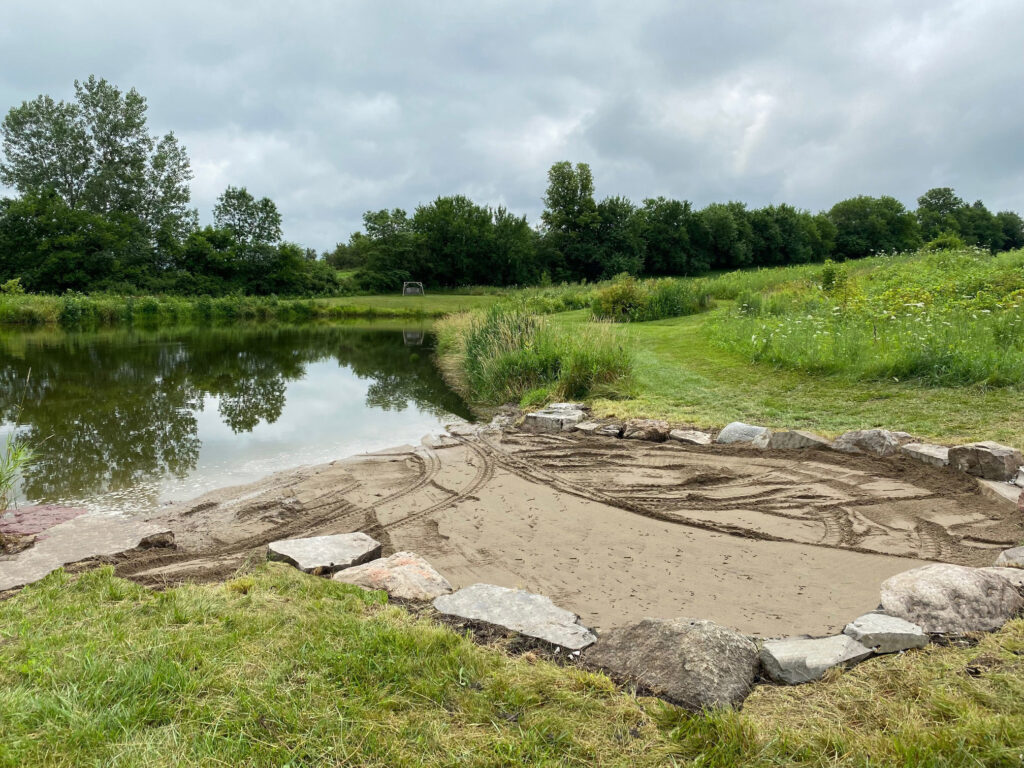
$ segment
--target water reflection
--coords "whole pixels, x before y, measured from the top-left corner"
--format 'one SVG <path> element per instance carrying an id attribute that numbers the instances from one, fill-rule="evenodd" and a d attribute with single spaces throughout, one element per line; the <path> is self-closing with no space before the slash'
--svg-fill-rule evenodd
<path id="1" fill-rule="evenodd" d="M 151 497 L 172 480 L 228 471 L 258 455 L 267 469 L 299 464 L 291 454 L 334 457 L 333 446 L 359 450 L 359 436 L 375 435 L 379 428 L 413 432 L 452 415 L 470 418 L 466 405 L 440 379 L 430 359 L 430 334 L 419 328 L 382 330 L 374 327 L 312 326 L 308 327 L 244 327 L 149 331 L 127 330 L 71 334 L 50 332 L 0 334 L 0 420 L 9 428 L 20 407 L 21 438 L 33 444 L 38 458 L 26 473 L 20 496 L 37 501 L 55 501 L 146 487 Z M 407 339 L 418 335 L 428 346 L 407 346 Z M 216 410 L 218 424 L 207 423 L 206 409 Z M 383 416 L 409 411 L 406 419 Z M 289 388 L 297 393 L 289 403 Z"/>

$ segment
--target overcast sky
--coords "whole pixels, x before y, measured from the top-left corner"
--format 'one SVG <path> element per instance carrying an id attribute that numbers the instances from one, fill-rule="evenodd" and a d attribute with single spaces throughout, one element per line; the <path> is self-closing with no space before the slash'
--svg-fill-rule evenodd
<path id="1" fill-rule="evenodd" d="M 1024 210 L 1024 3 L 1019 0 L 803 2 L 567 2 L 497 2 L 179 1 L 105 0 L 101 2 L 4 2 L 0 39 L 0 108 L 44 93 L 69 99 L 73 80 L 94 74 L 147 96 L 152 132 L 175 131 L 190 151 L 194 172 L 193 201 L 207 221 L 216 196 L 230 183 L 273 198 L 283 212 L 286 238 L 324 250 L 359 228 L 363 211 L 388 207 L 412 208 L 439 195 L 459 193 L 538 218 L 549 165 L 563 159 L 592 165 L 598 195 L 669 196 L 704 203 L 735 198 L 756 206 L 781 201 L 817 211 L 853 194 L 893 194 L 909 205 L 930 186 L 952 186 L 968 200 L 982 198 L 993 210 Z"/>

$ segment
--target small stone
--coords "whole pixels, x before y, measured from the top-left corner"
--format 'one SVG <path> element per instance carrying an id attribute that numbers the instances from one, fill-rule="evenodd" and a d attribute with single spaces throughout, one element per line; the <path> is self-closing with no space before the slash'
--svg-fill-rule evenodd
<path id="1" fill-rule="evenodd" d="M 585 420 L 586 416 L 585 411 L 551 406 L 541 411 L 529 413 L 525 416 L 522 427 L 523 431 L 540 432 L 553 432 L 570 431 L 576 428 L 577 424 Z M 554 404 L 560 406 L 566 404 Z"/>
<path id="2" fill-rule="evenodd" d="M 582 403 L 576 402 L 560 402 L 558 403 L 553 403 L 548 405 L 544 410 L 555 411 L 570 412 L 574 411 L 585 410 L 586 406 Z"/>
<path id="3" fill-rule="evenodd" d="M 770 430 L 767 430 L 755 436 L 751 442 L 752 447 L 762 450 L 764 450 L 768 448 L 771 437 L 774 433 Z"/>
<path id="4" fill-rule="evenodd" d="M 666 421 L 649 419 L 631 419 L 626 423 L 623 433 L 623 438 L 659 442 L 665 441 L 668 436 L 670 429 L 669 425 Z"/>
<path id="5" fill-rule="evenodd" d="M 819 639 L 796 638 L 765 641 L 760 652 L 760 660 L 765 671 L 773 681 L 792 685 L 819 680 L 828 669 L 838 666 L 851 666 L 871 655 L 871 651 L 847 635 L 838 635 Z"/>
<path id="6" fill-rule="evenodd" d="M 370 561 L 335 573 L 332 580 L 355 585 L 370 589 L 387 591 L 394 598 L 410 600 L 427 601 L 452 592 L 452 586 L 425 559 L 411 552 L 398 552 L 388 557 Z"/>
<path id="7" fill-rule="evenodd" d="M 1021 488 L 1024 488 L 1024 467 L 1020 467 L 1016 473 L 1012 481 L 1013 484 Z"/>
<path id="8" fill-rule="evenodd" d="M 1003 550 L 995 561 L 995 566 L 1005 567 L 1020 568 L 1024 569 L 1024 546 Z"/>
<path id="9" fill-rule="evenodd" d="M 1018 567 L 985 567 L 978 570 L 993 574 L 1007 580 L 1019 591 L 1024 590 L 1024 568 Z"/>
<path id="10" fill-rule="evenodd" d="M 899 452 L 900 444 L 898 440 L 890 431 L 882 429 L 851 430 L 838 437 L 832 446 L 835 450 L 847 453 L 862 453 L 882 457 L 895 455 Z"/>
<path id="11" fill-rule="evenodd" d="M 810 432 L 799 430 L 772 432 L 767 445 L 770 450 L 812 450 L 830 448 L 832 444 L 825 438 Z"/>
<path id="12" fill-rule="evenodd" d="M 442 614 L 498 626 L 572 650 L 580 650 L 594 643 L 597 637 L 585 627 L 579 624 L 577 615 L 567 610 L 557 607 L 548 597 L 523 591 L 486 584 L 476 584 L 459 590 L 453 594 L 440 596 L 434 600 L 434 607 Z"/>
<path id="13" fill-rule="evenodd" d="M 952 447 L 949 452 L 950 465 L 969 474 L 989 480 L 1007 481 L 1014 477 L 1024 462 L 1024 458 L 1016 449 L 989 441 L 984 441 Z"/>
<path id="14" fill-rule="evenodd" d="M 648 619 L 603 633 L 598 641 L 585 655 L 586 662 L 605 671 L 614 678 L 636 682 L 656 694 L 691 711 L 723 706 L 737 706 L 750 694 L 758 669 L 758 649 L 750 638 L 710 621 L 681 618 L 672 620 Z"/>
<path id="15" fill-rule="evenodd" d="M 711 436 L 707 433 L 695 430 L 676 429 L 669 431 L 669 437 L 673 440 L 686 444 L 697 445 L 709 445 L 711 442 Z"/>
<path id="16" fill-rule="evenodd" d="M 901 446 L 900 451 L 906 457 L 928 464 L 938 467 L 943 467 L 948 466 L 949 462 L 948 455 L 949 451 L 948 447 L 933 444 L 921 443 L 909 443 Z"/>
<path id="17" fill-rule="evenodd" d="M 581 432 L 588 434 L 593 434 L 603 425 L 599 422 L 593 421 L 583 421 L 575 424 L 575 430 Z"/>
<path id="18" fill-rule="evenodd" d="M 600 427 L 596 430 L 596 434 L 603 436 L 615 437 L 617 438 L 621 437 L 623 430 L 623 425 L 613 423 L 611 424 L 606 424 Z"/>
<path id="19" fill-rule="evenodd" d="M 764 427 L 746 424 L 741 422 L 733 422 L 724 427 L 715 439 L 716 443 L 722 444 L 745 443 L 752 443 L 758 436 L 770 431 Z"/>
<path id="20" fill-rule="evenodd" d="M 845 627 L 844 634 L 850 637 L 879 654 L 893 653 L 914 648 L 922 648 L 929 643 L 929 636 L 917 625 L 900 618 L 880 613 L 868 613 L 856 619 Z"/>
<path id="21" fill-rule="evenodd" d="M 961 635 L 998 629 L 1024 608 L 1024 599 L 1007 579 L 982 569 L 948 564 L 931 564 L 889 577 L 881 586 L 881 606 L 885 613 L 902 618 L 918 625 L 929 634 Z"/>
<path id="22" fill-rule="evenodd" d="M 380 543 L 362 532 L 273 541 L 268 546 L 268 559 L 286 562 L 307 573 L 320 574 L 330 574 L 342 569 L 351 567 L 379 557 L 382 547 Z"/>

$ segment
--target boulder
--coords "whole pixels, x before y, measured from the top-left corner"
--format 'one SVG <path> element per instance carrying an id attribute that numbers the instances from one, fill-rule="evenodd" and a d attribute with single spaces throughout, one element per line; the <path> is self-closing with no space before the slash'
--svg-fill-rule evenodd
<path id="1" fill-rule="evenodd" d="M 307 573 L 320 574 L 328 574 L 366 562 L 380 556 L 382 547 L 379 542 L 362 532 L 273 541 L 268 545 L 268 559 L 286 562 Z"/>
<path id="2" fill-rule="evenodd" d="M 916 438 L 908 433 L 903 431 L 891 431 L 893 436 L 901 446 L 916 442 Z"/>
<path id="3" fill-rule="evenodd" d="M 521 428 L 526 431 L 537 432 L 552 432 L 571 431 L 576 428 L 576 425 L 586 419 L 586 414 L 582 409 L 569 407 L 576 404 L 556 403 L 540 411 L 526 414 Z"/>
<path id="4" fill-rule="evenodd" d="M 890 431 L 882 429 L 850 430 L 837 438 L 832 446 L 835 450 L 847 453 L 860 453 L 882 457 L 896 455 L 900 449 L 900 442 Z"/>
<path id="5" fill-rule="evenodd" d="M 677 429 L 669 431 L 669 438 L 684 444 L 697 445 L 709 445 L 711 442 L 711 436 L 707 433 L 695 430 Z"/>
<path id="6" fill-rule="evenodd" d="M 581 432 L 588 434 L 594 434 L 603 426 L 600 422 L 592 421 L 582 421 L 575 424 L 575 430 Z"/>
<path id="7" fill-rule="evenodd" d="M 395 598 L 408 600 L 429 601 L 439 596 L 451 593 L 453 587 L 425 559 L 411 552 L 398 552 L 388 557 L 370 561 L 335 573 L 333 577 L 335 581 L 357 585 L 368 589 L 383 590 Z"/>
<path id="8" fill-rule="evenodd" d="M 949 448 L 942 446 L 933 444 L 921 443 L 909 443 L 901 446 L 900 451 L 906 457 L 928 464 L 938 467 L 944 467 L 949 465 Z"/>
<path id="9" fill-rule="evenodd" d="M 1016 473 L 1014 477 L 1011 482 L 1015 485 L 1021 488 L 1024 488 L 1024 467 L 1021 467 Z"/>
<path id="10" fill-rule="evenodd" d="M 827 439 L 810 432 L 799 430 L 772 432 L 768 440 L 767 448 L 774 450 L 809 450 L 829 448 L 831 444 Z"/>
<path id="11" fill-rule="evenodd" d="M 648 619 L 603 633 L 598 642 L 587 651 L 585 659 L 588 664 L 600 668 L 616 679 L 634 681 L 655 694 L 692 711 L 715 707 L 739 705 L 750 693 L 758 671 L 758 649 L 750 638 L 709 621 L 679 618 L 670 620 Z"/>
<path id="12" fill-rule="evenodd" d="M 963 635 L 974 632 L 996 630 L 1024 608 L 1024 599 L 1005 577 L 980 569 L 948 564 L 931 564 L 898 574 L 886 580 L 881 587 L 881 605 L 885 613 L 902 618 L 918 625 L 929 634 Z"/>
<path id="13" fill-rule="evenodd" d="M 758 436 L 770 432 L 767 428 L 759 426 L 751 425 L 740 422 L 732 422 L 722 429 L 714 441 L 719 444 L 748 443 L 752 443 Z"/>
<path id="14" fill-rule="evenodd" d="M 988 441 L 955 446 L 949 450 L 949 461 L 951 466 L 972 475 L 991 480 L 1010 481 L 1024 462 L 1024 458 L 1016 449 Z"/>
<path id="15" fill-rule="evenodd" d="M 995 561 L 995 566 L 1004 567 L 1008 567 L 1024 569 L 1024 546 L 1003 550 Z"/>
<path id="16" fill-rule="evenodd" d="M 856 619 L 845 627 L 844 634 L 854 639 L 864 646 L 879 654 L 893 653 L 914 648 L 922 648 L 928 644 L 929 637 L 920 626 L 900 618 L 880 613 L 868 613 Z"/>
<path id="17" fill-rule="evenodd" d="M 623 438 L 658 442 L 662 442 L 667 439 L 670 429 L 669 425 L 666 421 L 649 419 L 630 419 L 626 424 L 623 431 Z"/>
<path id="18" fill-rule="evenodd" d="M 871 655 L 871 651 L 846 634 L 817 639 L 795 638 L 765 641 L 759 653 L 761 663 L 766 673 L 773 681 L 792 685 L 819 680 L 828 669 L 838 666 L 851 666 Z"/>
<path id="19" fill-rule="evenodd" d="M 1000 505 L 1010 510 L 1015 510 L 1018 506 L 1018 502 L 1021 495 L 1021 489 L 1014 485 L 1004 481 L 988 480 L 981 478 L 976 478 L 981 494 Z"/>
<path id="20" fill-rule="evenodd" d="M 498 626 L 572 650 L 580 650 L 594 643 L 596 638 L 592 632 L 578 623 L 577 615 L 555 605 L 548 597 L 519 590 L 486 584 L 476 584 L 459 590 L 453 594 L 440 596 L 434 600 L 434 606 L 441 614 Z"/>
<path id="21" fill-rule="evenodd" d="M 620 424 L 610 423 L 612 424 L 606 424 L 600 427 L 596 430 L 596 434 L 603 436 L 614 437 L 621 437 L 623 430 L 623 426 Z"/>
<path id="22" fill-rule="evenodd" d="M 1024 568 L 1016 567 L 986 567 L 978 569 L 1006 579 L 1019 591 L 1024 590 Z"/>

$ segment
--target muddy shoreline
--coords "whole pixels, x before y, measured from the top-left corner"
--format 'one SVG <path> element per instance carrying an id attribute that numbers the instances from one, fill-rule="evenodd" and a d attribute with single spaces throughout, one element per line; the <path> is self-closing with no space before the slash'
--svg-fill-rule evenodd
<path id="1" fill-rule="evenodd" d="M 644 618 L 700 617 L 758 636 L 835 632 L 852 616 L 876 608 L 879 584 L 887 577 L 929 561 L 989 566 L 996 553 L 1024 538 L 1024 526 L 1016 515 L 981 495 L 972 477 L 901 458 L 882 459 L 822 451 L 759 451 L 751 448 L 647 443 L 571 433 L 545 434 L 463 426 L 452 434 L 407 446 L 274 475 L 249 485 L 218 490 L 190 502 L 166 508 L 149 519 L 173 529 L 177 548 L 140 550 L 113 559 L 118 573 L 153 586 L 224 579 L 265 557 L 265 544 L 275 539 L 363 530 L 384 543 L 384 554 L 412 550 L 428 559 L 456 588 L 484 582 L 542 593 L 577 613 L 585 625 L 601 630 Z"/>

